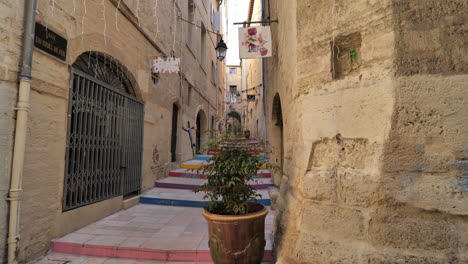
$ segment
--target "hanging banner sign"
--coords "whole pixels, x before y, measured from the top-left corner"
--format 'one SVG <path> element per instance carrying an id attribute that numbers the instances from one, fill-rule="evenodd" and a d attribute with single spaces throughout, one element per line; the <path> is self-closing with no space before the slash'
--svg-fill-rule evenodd
<path id="1" fill-rule="evenodd" d="M 260 58 L 271 57 L 272 53 L 271 30 L 269 26 L 263 26 L 259 27 L 251 27 L 239 28 L 239 54 L 241 59 Z"/>
<path id="2" fill-rule="evenodd" d="M 255 95 L 247 95 L 247 100 L 251 102 L 254 101 L 255 101 Z"/>
<path id="3" fill-rule="evenodd" d="M 179 68 L 180 62 L 180 58 L 166 57 L 168 58 L 157 57 L 153 62 L 153 67 L 152 69 L 154 73 L 179 73 L 180 69 Z"/>

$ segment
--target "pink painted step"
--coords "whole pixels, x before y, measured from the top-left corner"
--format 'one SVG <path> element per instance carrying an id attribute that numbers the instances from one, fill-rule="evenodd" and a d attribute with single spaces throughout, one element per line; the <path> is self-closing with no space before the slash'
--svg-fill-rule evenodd
<path id="1" fill-rule="evenodd" d="M 212 261 L 209 250 L 164 250 L 140 248 L 121 247 L 94 245 L 80 244 L 64 242 L 53 240 L 51 246 L 51 250 L 54 252 L 69 254 L 95 256 L 134 259 L 156 260 L 165 261 L 186 261 L 207 262 Z M 272 250 L 265 250 L 263 261 L 272 261 Z"/>

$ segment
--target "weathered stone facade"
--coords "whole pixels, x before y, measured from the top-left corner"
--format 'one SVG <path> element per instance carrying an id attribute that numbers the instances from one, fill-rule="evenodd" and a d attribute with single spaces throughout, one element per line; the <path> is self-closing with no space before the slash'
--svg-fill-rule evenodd
<path id="1" fill-rule="evenodd" d="M 270 144 L 274 181 L 280 188 L 276 225 L 276 254 L 279 263 L 468 263 L 468 205 L 467 170 L 468 128 L 467 124 L 468 66 L 466 24 L 468 3 L 461 0 L 358 1 L 336 0 L 307 1 L 303 0 L 282 1 L 271 0 L 271 19 L 279 19 L 279 24 L 272 24 L 274 57 L 267 60 L 267 128 Z"/>
<path id="2" fill-rule="evenodd" d="M 155 179 L 166 176 L 166 172 L 177 164 L 171 162 L 171 120 L 174 103 L 180 108 L 177 129 L 177 162 L 193 158 L 188 136 L 181 128 L 187 126 L 187 120 L 194 126 L 197 114 L 202 113 L 204 117 L 202 132 L 210 129 L 213 123 L 207 120 L 222 120 L 220 106 L 225 75 L 215 68 L 224 69 L 224 64 L 217 61 L 215 51 L 218 40 L 217 35 L 205 33 L 204 37 L 200 29 L 178 19 L 179 14 L 186 20 L 189 16 L 189 0 L 157 1 L 106 0 L 102 1 L 56 1 L 39 1 L 37 20 L 69 40 L 67 58 L 65 63 L 35 49 L 33 59 L 31 102 L 23 179 L 23 192 L 21 202 L 19 261 L 24 262 L 40 256 L 46 252 L 52 239 L 63 235 L 119 210 L 124 206 L 122 196 L 67 211 L 62 213 L 62 200 L 64 185 L 64 163 L 67 135 L 67 118 L 70 83 L 70 67 L 79 55 L 88 51 L 100 52 L 125 66 L 136 83 L 136 97 L 144 102 L 144 130 L 142 176 L 142 191 L 153 187 Z M 14 109 L 17 90 L 18 67 L 21 51 L 24 1 L 7 1 L 0 1 L 0 106 L 0 194 L 5 198 L 9 183 L 15 114 Z M 181 58 L 181 74 L 160 74 L 156 85 L 151 78 L 152 61 L 157 56 L 173 56 Z M 194 1 L 191 18 L 193 22 L 213 31 L 211 8 L 217 9 L 216 0 Z M 0 199 L 0 263 L 3 259 L 6 234 L 7 206 L 6 199 Z M 159 151 L 159 160 L 153 159 L 155 148 Z M 187 38 L 189 29 L 193 33 Z"/>
<path id="3" fill-rule="evenodd" d="M 255 101 L 246 101 L 246 106 L 245 129 L 250 131 L 251 135 L 262 142 L 264 142 L 266 133 L 265 128 L 264 101 L 263 70 L 263 59 L 246 59 L 242 60 L 244 88 L 244 91 L 242 95 L 244 99 L 247 99 L 247 95 L 255 95 Z M 249 16 L 247 21 L 262 21 L 262 1 L 251 1 L 249 10 L 253 10 Z M 251 24 L 251 26 L 258 26 L 258 24 Z"/>
<path id="4" fill-rule="evenodd" d="M 238 65 L 226 65 L 226 88 L 224 91 L 224 100 L 225 104 L 224 109 L 224 116 L 225 120 L 224 124 L 223 124 L 226 130 L 233 129 L 236 125 L 239 129 L 244 127 L 245 121 L 246 104 L 241 92 L 244 86 L 243 81 L 243 68 Z M 241 96 L 237 96 L 238 93 Z M 233 90 L 235 87 L 235 91 Z"/>

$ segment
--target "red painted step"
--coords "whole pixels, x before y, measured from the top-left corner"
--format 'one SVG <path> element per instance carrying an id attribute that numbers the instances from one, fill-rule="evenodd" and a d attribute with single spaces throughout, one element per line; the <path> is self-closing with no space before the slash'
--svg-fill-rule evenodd
<path id="1" fill-rule="evenodd" d="M 136 259 L 151 260 L 170 261 L 194 261 L 207 262 L 212 261 L 209 250 L 164 250 L 156 249 L 138 248 L 111 246 L 93 245 L 62 242 L 55 240 L 53 240 L 51 244 L 51 250 L 54 252 L 68 254 L 94 256 L 119 258 Z M 265 250 L 263 261 L 272 261 L 272 250 Z"/>

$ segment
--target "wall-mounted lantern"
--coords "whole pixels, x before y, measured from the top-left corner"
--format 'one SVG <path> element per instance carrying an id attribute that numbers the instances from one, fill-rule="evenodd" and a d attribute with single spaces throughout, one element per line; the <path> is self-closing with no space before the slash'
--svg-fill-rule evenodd
<path id="1" fill-rule="evenodd" d="M 217 60 L 222 61 L 226 56 L 227 50 L 228 48 L 226 44 L 223 40 L 222 37 L 216 47 Z"/>

